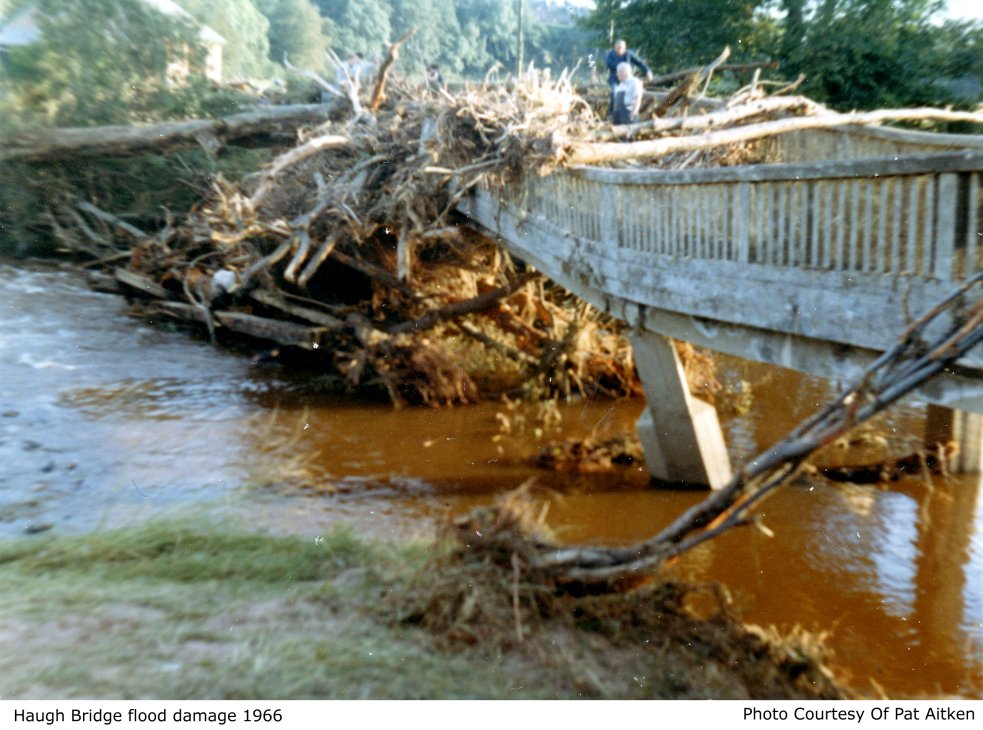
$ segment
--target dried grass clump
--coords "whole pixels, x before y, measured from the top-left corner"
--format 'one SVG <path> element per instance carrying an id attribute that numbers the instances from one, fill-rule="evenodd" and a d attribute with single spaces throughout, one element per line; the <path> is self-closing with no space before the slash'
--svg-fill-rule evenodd
<path id="1" fill-rule="evenodd" d="M 467 647 L 496 654 L 505 651 L 530 651 L 542 656 L 557 652 L 560 646 L 589 646 L 591 660 L 602 667 L 629 659 L 649 674 L 667 678 L 646 688 L 647 696 L 670 696 L 688 693 L 764 698 L 844 698 L 824 663 L 828 657 L 821 638 L 798 629 L 788 636 L 744 624 L 721 589 L 711 585 L 695 586 L 661 579 L 588 585 L 535 569 L 537 552 L 558 547 L 545 522 L 545 509 L 533 499 L 530 485 L 502 497 L 493 507 L 481 508 L 448 524 L 444 550 L 403 590 L 393 595 L 400 622 L 425 628 L 447 649 Z M 626 691 L 607 687 L 600 695 L 627 696 Z"/>
<path id="2" fill-rule="evenodd" d="M 581 439 L 568 439 L 558 443 L 547 444 L 530 461 L 536 467 L 553 471 L 584 474 L 589 473 L 606 473 L 637 464 L 644 461 L 644 453 L 639 438 L 634 434 L 620 434 L 602 439 L 591 436 Z"/>

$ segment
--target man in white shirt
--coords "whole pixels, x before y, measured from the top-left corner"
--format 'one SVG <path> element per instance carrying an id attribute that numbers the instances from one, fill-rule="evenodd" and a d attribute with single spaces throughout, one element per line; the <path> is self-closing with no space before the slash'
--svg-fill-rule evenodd
<path id="1" fill-rule="evenodd" d="M 638 122 L 640 108 L 644 91 L 642 81 L 633 75 L 633 69 L 629 63 L 625 62 L 618 65 L 617 70 L 618 83 L 614 90 L 614 103 L 612 115 L 612 123 L 616 125 L 634 124 Z"/>

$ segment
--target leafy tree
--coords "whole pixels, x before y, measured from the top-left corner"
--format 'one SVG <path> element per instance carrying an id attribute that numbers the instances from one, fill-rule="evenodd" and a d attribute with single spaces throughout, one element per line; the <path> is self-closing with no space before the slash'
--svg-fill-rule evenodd
<path id="1" fill-rule="evenodd" d="M 41 39 L 29 47 L 12 49 L 3 79 L 3 91 L 12 102 L 5 109 L 41 122 L 61 125 L 74 124 L 105 124 L 154 119 L 177 109 L 188 111 L 196 94 L 195 75 L 185 85 L 168 78 L 168 64 L 177 61 L 187 62 L 192 71 L 201 69 L 203 54 L 197 25 L 188 19 L 163 14 L 148 4 L 134 0 L 38 0 Z"/>
<path id="2" fill-rule="evenodd" d="M 226 43 L 223 47 L 223 75 L 227 78 L 237 78 L 251 79 L 269 77 L 273 71 L 270 62 L 269 21 L 256 7 L 251 0 L 176 0 L 179 4 L 200 22 L 208 25 L 225 38 Z"/>
<path id="3" fill-rule="evenodd" d="M 935 66 L 943 79 L 955 81 L 965 80 L 965 90 L 955 89 L 955 95 L 960 96 L 965 95 L 970 101 L 981 101 L 983 82 L 983 21 L 965 22 L 950 21 L 937 29 L 936 34 Z"/>
<path id="4" fill-rule="evenodd" d="M 454 6 L 454 0 L 391 0 L 392 10 L 392 34 L 397 38 L 414 26 L 418 30 L 400 56 L 403 68 L 419 71 L 429 63 L 439 62 L 446 71 L 460 73 L 463 69 L 463 63 L 458 53 L 458 39 L 461 32 Z"/>
<path id="5" fill-rule="evenodd" d="M 458 0 L 456 7 L 457 18 L 461 31 L 458 47 L 458 52 L 465 70 L 468 74 L 481 75 L 497 61 L 510 71 L 514 69 L 516 55 L 515 35 L 518 19 L 514 0 Z"/>
<path id="6" fill-rule="evenodd" d="M 941 89 L 931 81 L 936 74 L 933 58 L 938 29 L 931 22 L 932 16 L 942 6 L 938 0 L 822 0 L 808 25 L 800 66 L 808 78 L 807 92 L 837 108 L 856 109 L 941 102 Z"/>
<path id="7" fill-rule="evenodd" d="M 785 14 L 780 43 L 779 55 L 784 61 L 783 66 L 789 74 L 795 75 L 800 70 L 803 60 L 803 53 L 807 27 L 806 20 L 807 0 L 781 0 L 781 7 Z"/>
<path id="8" fill-rule="evenodd" d="M 359 52 L 369 57 L 381 52 L 391 40 L 392 33 L 390 20 L 391 4 L 386 0 L 316 0 L 322 16 L 330 21 L 335 29 L 335 34 L 331 39 L 331 46 L 340 56 L 345 57 L 350 53 Z M 424 4 L 427 0 L 421 0 L 420 5 Z"/>
<path id="9" fill-rule="evenodd" d="M 588 54 L 594 53 L 597 49 L 594 36 L 582 28 L 571 25 L 538 23 L 532 23 L 526 33 L 525 59 L 533 61 L 540 68 L 550 67 L 557 71 L 564 69 L 573 69 L 579 65 L 581 71 L 588 72 Z"/>
<path id="10" fill-rule="evenodd" d="M 324 65 L 324 53 L 328 45 L 328 40 L 323 33 L 322 19 L 317 7 L 309 0 L 257 0 L 257 8 L 268 18 L 270 27 L 269 34 L 270 58 L 278 63 L 282 62 L 285 52 L 292 64 L 308 68 L 319 69 Z"/>
<path id="11" fill-rule="evenodd" d="M 611 29 L 615 37 L 624 37 L 631 48 L 639 50 L 649 63 L 657 69 L 666 71 L 698 64 L 716 57 L 726 45 L 731 47 L 734 59 L 750 58 L 758 54 L 768 45 L 761 37 L 761 23 L 756 11 L 766 3 L 762 0 L 597 0 L 596 9 L 583 24 L 596 32 L 605 45 L 609 45 Z"/>
<path id="12" fill-rule="evenodd" d="M 974 89 L 978 99 L 983 67 L 979 53 L 983 23 L 935 23 L 934 17 L 944 4 L 942 0 L 597 0 L 596 10 L 584 22 L 606 46 L 611 34 L 626 38 L 656 69 L 665 70 L 691 66 L 711 59 L 727 44 L 733 49 L 733 59 L 778 59 L 782 74 L 792 78 L 801 72 L 807 76 L 804 92 L 835 107 L 851 109 L 922 104 L 970 103 Z"/>

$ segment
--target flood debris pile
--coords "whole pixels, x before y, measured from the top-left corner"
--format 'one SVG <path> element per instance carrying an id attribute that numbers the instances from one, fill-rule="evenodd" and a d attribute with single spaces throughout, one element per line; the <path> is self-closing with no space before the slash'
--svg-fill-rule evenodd
<path id="1" fill-rule="evenodd" d="M 210 196 L 179 225 L 169 226 L 152 235 L 120 227 L 132 253 L 124 267 L 111 260 L 114 281 L 149 303 L 141 305 L 142 314 L 203 322 L 214 338 L 230 331 L 308 353 L 308 358 L 350 387 L 383 389 L 395 404 L 449 405 L 507 393 L 543 395 L 585 393 L 619 396 L 637 392 L 637 382 L 630 350 L 617 323 L 554 286 L 473 229 L 461 226 L 454 204 L 472 186 L 483 180 L 504 184 L 523 175 L 531 160 L 548 154 L 545 129 L 566 118 L 570 129 L 590 122 L 592 115 L 563 76 L 554 82 L 535 75 L 525 85 L 476 87 L 453 98 L 445 93 L 420 95 L 394 85 L 376 115 L 328 123 L 311 131 L 300 143 L 241 184 L 219 182 Z"/>
<path id="2" fill-rule="evenodd" d="M 967 114 L 937 110 L 883 110 L 865 115 L 841 115 L 760 80 L 759 75 L 728 99 L 710 103 L 703 96 L 707 84 L 728 53 L 704 68 L 687 71 L 668 93 L 652 96 L 644 123 L 628 128 L 609 128 L 567 76 L 532 70 L 517 79 L 466 87 L 459 91 L 413 87 L 390 72 L 400 42 L 395 43 L 374 85 L 345 94 L 317 78 L 341 98 L 317 115 L 305 108 L 290 112 L 291 125 L 312 115 L 324 121 L 302 129 L 296 144 L 238 183 L 217 179 L 192 211 L 166 211 L 156 232 L 122 211 L 107 210 L 86 196 L 84 178 L 60 188 L 58 198 L 40 217 L 63 246 L 95 259 L 101 286 L 120 288 L 149 303 L 139 307 L 146 316 L 176 318 L 205 327 L 214 340 L 230 334 L 305 355 L 323 375 L 317 382 L 383 392 L 396 404 L 448 405 L 506 394 L 565 395 L 580 393 L 623 395 L 639 391 L 630 351 L 619 324 L 560 290 L 464 223 L 454 206 L 475 185 L 516 190 L 524 175 L 545 175 L 568 164 L 645 165 L 678 168 L 764 161 L 758 141 L 791 129 L 910 118 L 960 118 Z M 2 153 L 4 163 L 43 166 L 45 154 L 67 155 L 76 136 L 88 154 L 108 139 L 114 155 L 150 153 L 158 136 L 165 151 L 200 138 L 207 151 L 230 143 L 219 133 L 229 125 L 213 120 L 203 127 L 189 122 L 127 135 L 108 129 L 68 134 L 54 145 L 49 133 L 32 145 L 30 134 Z M 238 120 L 254 142 L 269 117 L 281 144 L 285 121 L 271 111 Z"/>
<path id="3" fill-rule="evenodd" d="M 797 629 L 787 634 L 744 624 L 724 590 L 714 585 L 691 585 L 664 577 L 627 580 L 615 591 L 582 581 L 559 584 L 532 567 L 543 550 L 563 549 L 545 523 L 547 504 L 528 485 L 501 498 L 494 507 L 481 509 L 448 523 L 446 548 L 406 588 L 391 598 L 400 623 L 424 628 L 449 650 L 533 652 L 575 668 L 580 690 L 584 695 L 611 696 L 607 683 L 634 677 L 630 690 L 620 689 L 619 696 L 654 698 L 702 697 L 843 699 L 845 695 L 830 671 L 822 637 Z"/>
<path id="4" fill-rule="evenodd" d="M 644 459 L 641 443 L 636 434 L 620 434 L 601 439 L 591 434 L 584 438 L 570 439 L 546 444 L 530 461 L 533 466 L 552 471 L 586 474 L 611 472 L 619 468 L 626 468 L 636 464 Z"/>

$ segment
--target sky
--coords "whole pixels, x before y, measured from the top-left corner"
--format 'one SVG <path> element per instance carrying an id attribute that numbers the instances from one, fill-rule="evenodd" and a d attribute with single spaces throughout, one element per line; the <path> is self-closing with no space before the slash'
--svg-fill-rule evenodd
<path id="1" fill-rule="evenodd" d="M 962 19 L 983 19 L 983 0 L 948 0 L 947 5 L 947 16 Z"/>

